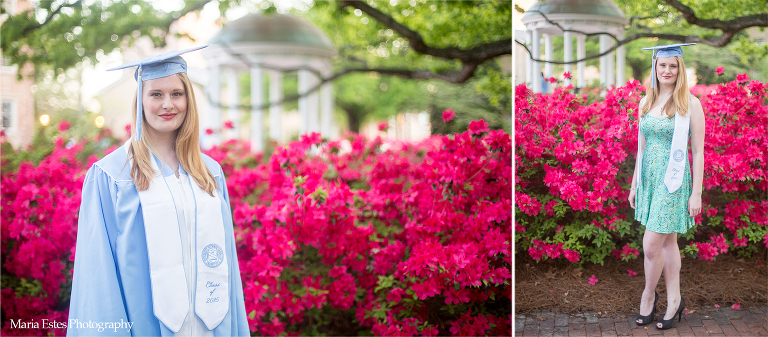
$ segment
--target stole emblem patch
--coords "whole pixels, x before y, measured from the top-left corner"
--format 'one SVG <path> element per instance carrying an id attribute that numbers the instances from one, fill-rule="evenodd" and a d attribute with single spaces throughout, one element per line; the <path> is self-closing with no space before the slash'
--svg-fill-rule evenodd
<path id="1" fill-rule="evenodd" d="M 207 267 L 212 268 L 216 268 L 222 263 L 224 258 L 223 251 L 219 245 L 215 244 L 209 244 L 202 250 L 201 257 L 203 262 Z"/>
<path id="2" fill-rule="evenodd" d="M 679 149 L 675 151 L 673 155 L 673 159 L 677 162 L 681 162 L 683 160 L 684 156 L 683 151 Z"/>

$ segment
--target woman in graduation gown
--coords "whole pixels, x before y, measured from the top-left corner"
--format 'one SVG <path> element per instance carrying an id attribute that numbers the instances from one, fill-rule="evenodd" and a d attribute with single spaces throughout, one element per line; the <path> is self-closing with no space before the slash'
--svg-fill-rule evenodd
<path id="1" fill-rule="evenodd" d="M 186 73 L 186 63 L 179 55 L 205 46 L 179 51 L 175 51 L 129 63 L 111 70 L 135 67 L 138 86 L 133 122 L 134 138 L 93 165 L 87 172 L 82 194 L 67 334 L 73 336 L 130 335 L 143 336 L 240 336 L 249 334 L 225 177 L 219 164 L 200 152 L 198 114 L 193 89 Z"/>

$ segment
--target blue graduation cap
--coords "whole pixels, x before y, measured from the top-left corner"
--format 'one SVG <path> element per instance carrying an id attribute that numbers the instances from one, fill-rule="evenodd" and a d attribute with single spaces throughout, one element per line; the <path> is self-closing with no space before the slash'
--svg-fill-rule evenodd
<path id="1" fill-rule="evenodd" d="M 182 50 L 172 51 L 138 60 L 127 63 L 107 70 L 107 71 L 118 70 L 131 67 L 137 67 L 135 74 L 135 78 L 138 84 L 137 99 L 137 114 L 135 136 L 135 141 L 141 140 L 143 118 L 142 85 L 143 81 L 156 79 L 165 77 L 179 73 L 186 73 L 187 69 L 187 65 L 184 59 L 179 55 L 189 52 L 201 49 L 209 45 L 203 45 Z"/>
<path id="2" fill-rule="evenodd" d="M 653 50 L 654 53 L 652 57 L 652 72 L 651 87 L 654 88 L 655 86 L 655 66 L 656 58 L 662 57 L 666 57 L 683 56 L 683 50 L 679 47 L 684 46 L 693 45 L 697 43 L 683 43 L 677 44 L 666 45 L 644 48 L 641 50 Z"/>

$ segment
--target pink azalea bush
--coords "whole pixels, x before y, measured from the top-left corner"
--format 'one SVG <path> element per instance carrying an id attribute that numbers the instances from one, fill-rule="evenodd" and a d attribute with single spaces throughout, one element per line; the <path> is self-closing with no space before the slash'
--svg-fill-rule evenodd
<path id="1" fill-rule="evenodd" d="M 473 122 L 470 129 L 464 133 L 432 137 L 419 143 L 383 142 L 380 138 L 370 141 L 354 134 L 332 142 L 315 133 L 302 136 L 300 140 L 274 150 L 269 158 L 250 154 L 247 142 L 230 141 L 205 152 L 220 163 L 227 177 L 247 313 L 251 331 L 261 335 L 344 335 L 365 333 L 379 335 L 511 335 L 511 153 L 511 137 L 500 130 L 490 130 L 483 120 Z M 2 290 L 3 334 L 65 334 L 62 329 L 10 330 L 10 319 L 46 319 L 66 320 L 82 183 L 86 169 L 105 152 L 83 158 L 82 150 L 94 141 L 84 139 L 68 150 L 59 141 L 51 154 L 37 165 L 24 162 L 18 170 L 2 165 L 2 217 L 13 220 L 2 227 L 3 277 Z"/>
<path id="2" fill-rule="evenodd" d="M 644 228 L 634 221 L 634 211 L 629 206 L 627 199 L 637 151 L 637 108 L 645 88 L 636 81 L 606 91 L 605 97 L 597 99 L 587 93 L 573 94 L 570 87 L 558 88 L 551 94 L 534 94 L 524 84 L 516 87 L 515 104 L 516 178 L 516 252 L 530 255 L 533 259 L 570 259 L 564 252 L 581 255 L 579 262 L 602 263 L 609 255 L 617 259 L 630 260 L 639 256 Z M 705 166 L 702 198 L 703 213 L 695 218 L 697 225 L 681 237 L 686 241 L 682 252 L 689 256 L 712 261 L 717 255 L 730 251 L 742 256 L 750 256 L 768 245 L 768 201 L 764 198 L 768 187 L 768 109 L 766 84 L 749 80 L 746 75 L 739 75 L 736 81 L 714 86 L 696 86 L 691 90 L 701 100 L 706 118 Z"/>

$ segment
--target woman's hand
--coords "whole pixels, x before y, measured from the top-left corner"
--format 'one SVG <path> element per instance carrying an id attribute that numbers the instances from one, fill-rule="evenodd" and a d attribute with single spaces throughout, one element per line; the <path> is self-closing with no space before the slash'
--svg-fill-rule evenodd
<path id="1" fill-rule="evenodd" d="M 696 193 L 693 193 L 689 199 L 688 206 L 689 213 L 691 217 L 698 216 L 701 212 L 701 195 Z"/>
<path id="2" fill-rule="evenodd" d="M 630 189 L 630 194 L 629 192 L 628 200 L 632 209 L 635 209 L 636 190 L 637 189 Z"/>

